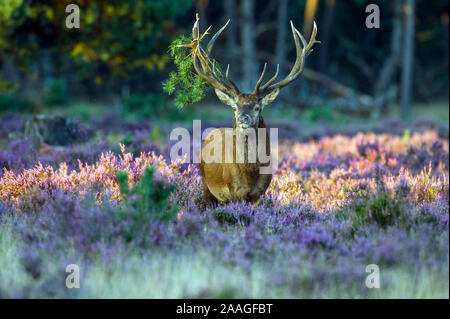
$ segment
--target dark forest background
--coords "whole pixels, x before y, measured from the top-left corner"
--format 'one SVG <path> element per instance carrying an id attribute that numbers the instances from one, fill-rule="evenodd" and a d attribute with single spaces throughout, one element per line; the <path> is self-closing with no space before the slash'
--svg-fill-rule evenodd
<path id="1" fill-rule="evenodd" d="M 289 19 L 308 39 L 314 19 L 318 26 L 317 39 L 322 41 L 308 58 L 303 77 L 285 89 L 278 104 L 304 108 L 313 105 L 323 105 L 349 112 L 360 112 L 375 116 L 380 115 L 386 107 L 398 108 L 406 118 L 412 103 L 431 103 L 448 100 L 449 35 L 448 30 L 448 1 L 402 0 L 225 0 L 133 0 L 127 1 L 77 0 L 0 0 L 0 109 L 32 110 L 59 105 L 70 105 L 72 101 L 83 100 L 104 104 L 121 101 L 135 95 L 150 95 L 157 101 L 169 99 L 162 91 L 161 83 L 175 67 L 168 56 L 168 45 L 181 34 L 189 35 L 197 11 L 200 15 L 202 31 L 212 24 L 214 32 L 231 17 L 231 23 L 216 44 L 213 55 L 225 65 L 230 63 L 232 76 L 245 90 L 253 87 L 264 63 L 268 61 L 268 73 L 273 72 L 277 63 L 281 66 L 281 76 L 286 75 L 295 59 L 295 49 L 289 25 Z M 80 7 L 80 29 L 65 28 L 66 6 L 72 2 Z M 365 7 L 372 2 L 380 7 L 380 28 L 367 29 Z"/>

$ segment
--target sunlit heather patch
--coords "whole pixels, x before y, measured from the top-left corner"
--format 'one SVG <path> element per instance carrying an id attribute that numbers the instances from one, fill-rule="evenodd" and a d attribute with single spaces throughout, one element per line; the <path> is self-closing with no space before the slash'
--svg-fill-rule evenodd
<path id="1" fill-rule="evenodd" d="M 448 198 L 448 142 L 439 138 L 435 131 L 427 131 L 421 134 L 416 133 L 407 139 L 386 134 L 359 133 L 352 137 L 338 135 L 304 143 L 282 143 L 280 147 L 282 158 L 279 171 L 274 176 L 266 196 L 274 202 L 285 205 L 292 203 L 307 205 L 323 210 L 342 208 L 346 205 L 358 194 L 375 191 L 377 174 L 388 190 L 393 193 L 400 183 L 407 183 L 410 200 L 417 204 L 432 203 L 441 198 Z M 18 173 L 5 169 L 0 182 L 0 199 L 16 203 L 32 189 L 37 187 L 49 193 L 57 189 L 82 195 L 93 190 L 97 198 L 109 197 L 113 200 L 120 200 L 120 191 L 115 179 L 117 171 L 127 171 L 131 187 L 138 181 L 146 166 L 153 166 L 157 168 L 156 179 L 163 178 L 176 185 L 176 189 L 170 197 L 170 202 L 188 210 L 196 209 L 201 205 L 203 193 L 198 167 L 177 162 L 170 163 L 162 156 L 158 156 L 151 152 L 134 156 L 121 145 L 122 154 L 116 155 L 111 152 L 103 153 L 98 161 L 92 164 L 79 162 L 79 169 L 69 171 L 66 163 L 60 163 L 57 169 L 39 164 L 30 169 L 25 169 Z"/>
<path id="2" fill-rule="evenodd" d="M 388 134 L 358 133 L 354 136 L 350 137 L 339 135 L 322 137 L 319 141 L 312 141 L 304 143 L 296 142 L 288 142 L 280 143 L 279 149 L 281 155 L 285 155 L 286 153 L 303 161 L 312 160 L 316 158 L 319 154 L 331 154 L 335 156 L 347 156 L 351 155 L 355 156 L 359 156 L 359 145 L 379 145 L 383 150 L 396 153 L 405 153 L 409 147 L 414 146 L 419 147 L 425 144 L 430 144 L 439 139 L 437 132 L 433 131 L 425 131 L 423 134 L 415 133 L 410 137 L 406 139 L 401 137 Z M 448 154 L 449 146 L 447 140 L 443 140 L 443 148 Z M 379 151 L 377 148 L 373 151 Z"/>
<path id="3" fill-rule="evenodd" d="M 66 163 L 61 163 L 57 170 L 50 166 L 44 167 L 40 163 L 35 167 L 31 169 L 25 169 L 21 173 L 17 174 L 5 169 L 4 174 L 0 181 L 0 199 L 7 201 L 17 202 L 34 187 L 38 187 L 50 193 L 54 190 L 59 189 L 69 192 L 83 195 L 88 190 L 96 189 L 98 193 L 94 195 L 99 198 L 103 195 L 110 196 L 112 200 L 120 200 L 120 191 L 115 178 L 117 171 L 125 171 L 128 173 L 131 186 L 140 178 L 146 166 L 153 166 L 157 168 L 155 178 L 165 178 L 169 181 L 181 186 L 181 184 L 188 182 L 192 183 L 189 188 L 185 185 L 177 189 L 184 188 L 190 199 L 194 199 L 186 190 L 195 191 L 194 183 L 199 184 L 199 180 L 197 170 L 189 166 L 182 170 L 182 163 L 175 163 L 167 164 L 162 156 L 158 156 L 153 153 L 141 153 L 140 156 L 133 158 L 132 154 L 126 152 L 124 146 L 121 144 L 122 154 L 116 155 L 111 152 L 103 153 L 99 161 L 91 165 L 79 162 L 79 169 L 68 172 Z"/>

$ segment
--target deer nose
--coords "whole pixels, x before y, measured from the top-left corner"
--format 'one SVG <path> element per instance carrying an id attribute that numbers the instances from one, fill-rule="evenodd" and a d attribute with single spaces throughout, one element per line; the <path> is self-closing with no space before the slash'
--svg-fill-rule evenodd
<path id="1" fill-rule="evenodd" d="M 240 115 L 238 119 L 240 123 L 244 124 L 248 124 L 250 121 L 250 116 L 245 114 L 241 115 Z"/>

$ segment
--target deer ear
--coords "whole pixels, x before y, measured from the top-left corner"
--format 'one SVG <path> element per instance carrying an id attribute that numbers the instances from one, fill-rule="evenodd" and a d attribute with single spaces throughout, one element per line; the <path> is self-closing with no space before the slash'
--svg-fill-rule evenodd
<path id="1" fill-rule="evenodd" d="M 271 103 L 275 100 L 279 93 L 279 88 L 277 88 L 271 91 L 262 98 L 261 103 L 264 107 L 265 106 Z"/>
<path id="2" fill-rule="evenodd" d="M 232 97 L 220 90 L 215 88 L 216 89 L 214 89 L 217 96 L 219 98 L 221 102 L 232 107 L 236 106 L 235 105 L 235 102 L 233 97 Z"/>

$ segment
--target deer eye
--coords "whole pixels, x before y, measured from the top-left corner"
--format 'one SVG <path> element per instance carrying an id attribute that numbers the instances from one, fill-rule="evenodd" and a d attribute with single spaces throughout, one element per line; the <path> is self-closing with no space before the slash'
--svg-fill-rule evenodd
<path id="1" fill-rule="evenodd" d="M 260 111 L 260 107 L 261 106 L 257 105 L 254 107 L 254 111 Z"/>

